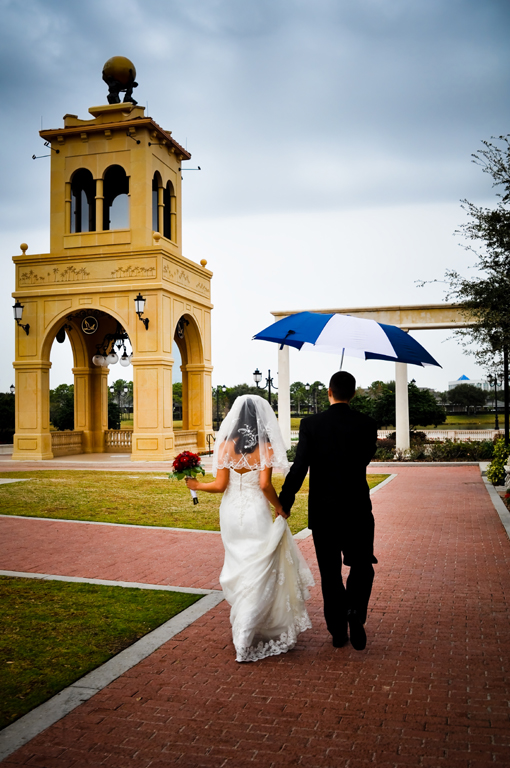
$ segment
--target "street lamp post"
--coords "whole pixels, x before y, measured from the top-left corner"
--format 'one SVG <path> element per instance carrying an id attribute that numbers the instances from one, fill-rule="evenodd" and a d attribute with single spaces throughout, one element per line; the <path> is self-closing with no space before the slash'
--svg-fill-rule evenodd
<path id="1" fill-rule="evenodd" d="M 320 383 L 316 385 L 310 385 L 308 382 L 305 386 L 305 390 L 309 393 L 311 391 L 312 398 L 311 399 L 313 412 L 316 414 L 318 413 L 318 393 L 324 389 L 324 384 Z M 309 415 L 310 409 L 310 400 L 308 397 L 307 404 L 307 411 Z"/>
<path id="2" fill-rule="evenodd" d="M 495 430 L 499 430 L 499 417 L 498 412 L 497 389 L 497 377 L 489 374 L 488 378 L 489 384 L 494 386 L 494 390 L 495 418 Z"/>
<path id="3" fill-rule="evenodd" d="M 225 393 L 227 389 L 225 385 L 218 385 L 216 388 L 216 394 L 217 416 L 217 431 L 219 430 L 220 418 L 220 392 Z"/>
<path id="4" fill-rule="evenodd" d="M 271 396 L 272 388 L 277 391 L 277 388 L 274 384 L 273 380 L 271 377 L 271 372 L 272 371 L 268 370 L 268 376 L 265 384 L 261 389 L 268 389 L 268 401 L 270 406 L 272 407 L 272 400 Z M 253 372 L 253 377 L 256 384 L 257 388 L 260 388 L 260 382 L 263 377 L 263 375 L 258 368 Z"/>

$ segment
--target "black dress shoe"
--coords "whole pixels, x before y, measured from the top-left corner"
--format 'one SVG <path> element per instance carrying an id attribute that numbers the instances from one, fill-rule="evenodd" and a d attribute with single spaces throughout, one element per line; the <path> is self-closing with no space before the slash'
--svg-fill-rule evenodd
<path id="1" fill-rule="evenodd" d="M 349 634 L 351 643 L 355 650 L 365 650 L 367 640 L 365 631 L 362 623 L 356 611 L 354 610 L 349 610 L 347 614 L 347 619 L 349 627 Z"/>
<path id="2" fill-rule="evenodd" d="M 332 641 L 333 646 L 336 648 L 340 648 L 345 646 L 349 639 L 347 634 L 343 635 L 345 636 L 333 636 Z"/>

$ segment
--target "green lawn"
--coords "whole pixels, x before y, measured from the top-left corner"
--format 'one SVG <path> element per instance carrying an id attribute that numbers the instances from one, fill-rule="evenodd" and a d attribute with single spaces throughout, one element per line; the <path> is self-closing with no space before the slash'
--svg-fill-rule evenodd
<path id="1" fill-rule="evenodd" d="M 43 702 L 198 600 L 200 596 L 180 593 L 7 577 L 0 577 L 0 613 L 2 617 L 0 633 L 0 686 L 2 693 L 0 700 L 0 728 L 4 727 Z"/>
<path id="2" fill-rule="evenodd" d="M 183 481 L 168 480 L 166 473 L 137 473 L 133 468 L 133 475 L 121 472 L 69 471 L 49 471 L 2 473 L 3 478 L 30 478 L 28 482 L 0 485 L 0 514 L 22 515 L 26 516 L 143 525 L 151 525 L 210 530 L 219 530 L 219 508 L 222 494 L 199 493 L 200 503 L 194 507 L 188 490 Z M 289 522 L 292 533 L 296 533 L 307 526 L 307 515 L 308 479 L 306 479 L 296 499 Z M 367 476 L 371 488 L 385 479 L 387 475 L 371 475 Z M 274 475 L 273 480 L 277 493 L 282 487 L 283 475 Z M 212 480 L 212 475 L 206 475 L 205 482 Z"/>
<path id="3" fill-rule="evenodd" d="M 490 413 L 468 414 L 451 414 L 447 416 L 446 422 L 436 427 L 434 425 L 418 426 L 417 429 L 422 429 L 431 430 L 436 429 L 440 430 L 449 429 L 489 429 L 494 428 L 495 420 L 495 415 Z M 298 430 L 301 419 L 297 418 L 291 418 L 291 430 Z M 384 428 L 393 429 L 392 424 Z M 502 415 L 500 412 L 500 424 L 502 421 Z"/>

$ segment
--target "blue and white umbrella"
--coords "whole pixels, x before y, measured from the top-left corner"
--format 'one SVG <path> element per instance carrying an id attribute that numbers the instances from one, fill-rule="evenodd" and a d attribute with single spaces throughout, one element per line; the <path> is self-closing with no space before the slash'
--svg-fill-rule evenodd
<path id="1" fill-rule="evenodd" d="M 264 340 L 294 347 L 300 350 L 311 349 L 341 355 L 343 360 L 344 355 L 366 359 L 386 360 L 424 366 L 441 366 L 420 344 L 407 333 L 393 325 L 382 324 L 372 320 L 341 314 L 301 312 L 282 319 L 274 323 L 253 337 L 258 340 Z"/>

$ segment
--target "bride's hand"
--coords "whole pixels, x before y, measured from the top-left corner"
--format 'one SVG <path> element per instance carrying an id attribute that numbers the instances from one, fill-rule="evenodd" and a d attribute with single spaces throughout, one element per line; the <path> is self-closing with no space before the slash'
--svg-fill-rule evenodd
<path id="1" fill-rule="evenodd" d="M 286 513 L 280 505 L 277 508 L 275 505 L 275 510 L 276 516 L 281 516 L 285 519 L 289 519 L 290 513 Z"/>
<path id="2" fill-rule="evenodd" d="M 199 484 L 197 480 L 189 477 L 185 477 L 185 481 L 187 486 L 189 490 L 197 490 L 197 488 Z"/>

